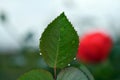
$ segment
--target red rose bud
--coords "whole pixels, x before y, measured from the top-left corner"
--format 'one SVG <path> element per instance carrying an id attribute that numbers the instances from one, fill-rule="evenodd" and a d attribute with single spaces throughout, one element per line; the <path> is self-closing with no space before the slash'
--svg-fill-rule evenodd
<path id="1" fill-rule="evenodd" d="M 80 38 L 80 43 L 78 48 L 78 52 L 76 56 L 77 60 L 79 60 L 85 63 L 89 63 L 96 64 L 101 62 L 107 59 L 108 56 L 112 47 L 112 38 L 108 35 L 106 33 L 100 32 L 94 32 L 84 35 L 84 37 Z"/>

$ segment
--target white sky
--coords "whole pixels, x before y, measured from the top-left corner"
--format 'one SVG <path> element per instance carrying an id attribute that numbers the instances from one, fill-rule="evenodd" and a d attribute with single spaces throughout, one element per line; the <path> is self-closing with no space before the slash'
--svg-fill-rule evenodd
<path id="1" fill-rule="evenodd" d="M 4 11 L 7 13 L 9 20 L 9 25 L 10 29 L 8 29 L 8 32 L 12 34 L 12 36 L 12 37 L 8 35 L 3 28 L 5 26 L 1 25 L 0 26 L 0 37 L 1 35 L 0 42 L 0 47 L 4 48 L 8 47 L 9 48 L 12 44 L 13 48 L 18 47 L 19 44 L 12 38 L 13 37 L 18 40 L 22 40 L 21 39 L 29 30 L 33 30 L 36 34 L 35 39 L 35 45 L 38 46 L 40 36 L 44 29 L 47 25 L 50 22 L 57 16 L 62 12 L 64 11 L 67 16 L 73 24 L 78 32 L 79 35 L 81 35 L 85 33 L 86 31 L 97 28 L 97 29 L 100 28 L 107 30 L 112 36 L 116 34 L 119 34 L 120 24 L 120 1 L 118 0 L 0 0 L 0 11 Z M 84 25 L 83 22 L 87 20 L 85 19 L 89 19 L 90 22 L 91 20 L 92 26 L 88 24 L 89 25 Z M 115 25 L 113 25 L 113 26 L 115 30 L 111 29 L 110 23 Z"/>

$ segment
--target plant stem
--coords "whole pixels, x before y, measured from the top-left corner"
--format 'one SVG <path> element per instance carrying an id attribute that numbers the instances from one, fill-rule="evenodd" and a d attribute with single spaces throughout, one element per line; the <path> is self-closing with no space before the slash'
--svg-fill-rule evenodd
<path id="1" fill-rule="evenodd" d="M 56 80 L 56 67 L 54 67 L 54 79 Z"/>

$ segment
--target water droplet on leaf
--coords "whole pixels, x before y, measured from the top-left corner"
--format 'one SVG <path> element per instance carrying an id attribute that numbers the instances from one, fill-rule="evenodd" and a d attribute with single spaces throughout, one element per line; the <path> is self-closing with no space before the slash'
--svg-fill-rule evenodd
<path id="1" fill-rule="evenodd" d="M 76 60 L 76 58 L 73 59 Z"/>
<path id="2" fill-rule="evenodd" d="M 42 53 L 39 54 L 42 55 Z"/>
<path id="3" fill-rule="evenodd" d="M 70 66 L 70 64 L 67 65 Z"/>

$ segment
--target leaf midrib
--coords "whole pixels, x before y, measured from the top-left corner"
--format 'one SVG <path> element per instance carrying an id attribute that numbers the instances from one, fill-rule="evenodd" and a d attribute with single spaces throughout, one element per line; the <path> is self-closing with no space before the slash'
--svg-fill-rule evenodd
<path id="1" fill-rule="evenodd" d="M 59 48 L 60 36 L 60 32 L 59 35 L 57 47 L 55 60 L 54 68 L 56 68 L 58 55 L 59 53 Z"/>
<path id="2" fill-rule="evenodd" d="M 60 44 L 59 45 L 60 41 L 61 30 L 60 32 L 61 27 L 59 25 L 59 34 L 57 47 L 55 60 L 54 68 L 58 67 L 55 65 L 57 65 L 57 61 L 59 53 L 59 46 Z M 60 20 L 62 21 L 62 19 L 66 19 L 64 17 Z"/>

